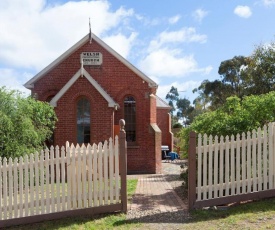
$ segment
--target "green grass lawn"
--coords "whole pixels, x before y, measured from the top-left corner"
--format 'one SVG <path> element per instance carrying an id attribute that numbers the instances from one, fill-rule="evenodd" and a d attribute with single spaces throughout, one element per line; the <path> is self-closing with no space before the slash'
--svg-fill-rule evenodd
<path id="1" fill-rule="evenodd" d="M 275 229 L 275 198 L 269 199 L 239 205 L 231 207 L 226 210 L 200 210 L 192 211 L 191 214 L 192 219 L 185 224 L 183 224 L 183 228 L 186 229 L 235 229 Z"/>

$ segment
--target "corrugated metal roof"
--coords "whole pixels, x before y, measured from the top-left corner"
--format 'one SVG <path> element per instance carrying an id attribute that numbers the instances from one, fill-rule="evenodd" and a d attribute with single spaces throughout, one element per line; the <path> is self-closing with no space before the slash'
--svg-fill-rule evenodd
<path id="1" fill-rule="evenodd" d="M 170 111 L 171 108 L 169 104 L 165 101 L 156 95 L 156 102 L 157 108 L 169 109 Z"/>

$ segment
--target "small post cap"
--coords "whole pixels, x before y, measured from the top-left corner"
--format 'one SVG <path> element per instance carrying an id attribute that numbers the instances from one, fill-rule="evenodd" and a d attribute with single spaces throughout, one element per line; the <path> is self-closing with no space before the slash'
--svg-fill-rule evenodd
<path id="1" fill-rule="evenodd" d="M 124 119 L 120 119 L 119 122 L 121 132 L 122 131 L 124 131 L 125 125 L 125 120 Z"/>

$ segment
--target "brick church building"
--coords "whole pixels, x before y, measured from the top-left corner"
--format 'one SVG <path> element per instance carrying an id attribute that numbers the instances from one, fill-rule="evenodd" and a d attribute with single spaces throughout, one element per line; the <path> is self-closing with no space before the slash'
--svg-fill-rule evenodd
<path id="1" fill-rule="evenodd" d="M 119 131 L 119 120 L 123 118 L 126 122 L 127 144 L 127 161 L 128 173 L 161 173 L 161 145 L 168 145 L 171 151 L 173 147 L 173 135 L 171 131 L 171 122 L 169 112 L 170 108 L 168 104 L 156 96 L 157 84 L 116 52 L 95 35 L 90 33 L 78 42 L 27 82 L 24 86 L 29 89 L 38 100 L 49 102 L 55 109 L 58 119 L 54 133 L 53 145 L 64 146 L 66 141 L 73 143 L 98 143 L 113 138 Z"/>

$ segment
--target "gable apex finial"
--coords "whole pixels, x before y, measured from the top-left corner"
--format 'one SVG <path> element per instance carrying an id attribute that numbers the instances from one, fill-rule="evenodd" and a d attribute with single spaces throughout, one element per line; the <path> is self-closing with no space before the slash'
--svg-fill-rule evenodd
<path id="1" fill-rule="evenodd" d="M 90 45 L 92 42 L 92 35 L 91 30 L 90 17 L 89 20 L 89 39 Z"/>

